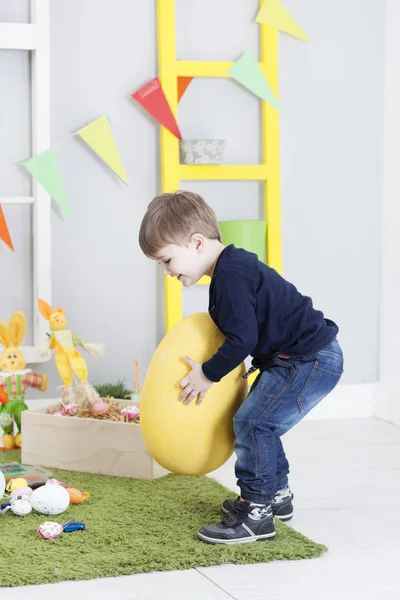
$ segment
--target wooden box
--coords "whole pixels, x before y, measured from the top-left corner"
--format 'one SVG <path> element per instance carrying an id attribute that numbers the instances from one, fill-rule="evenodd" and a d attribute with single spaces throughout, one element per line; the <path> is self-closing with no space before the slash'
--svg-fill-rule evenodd
<path id="1" fill-rule="evenodd" d="M 59 404 L 54 406 L 32 410 L 27 410 L 22 413 L 22 464 L 33 465 L 123 477 L 130 477 L 151 480 L 169 473 L 152 459 L 145 448 L 139 424 L 54 415 L 48 414 L 48 410 L 54 411 L 60 409 Z M 119 400 L 122 407 L 133 403 L 129 401 Z"/>

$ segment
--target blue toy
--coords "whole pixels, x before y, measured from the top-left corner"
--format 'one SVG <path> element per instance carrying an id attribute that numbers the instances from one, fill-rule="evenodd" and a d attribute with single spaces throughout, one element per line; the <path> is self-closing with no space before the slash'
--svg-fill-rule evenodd
<path id="1" fill-rule="evenodd" d="M 65 533 L 66 532 L 73 532 L 79 530 L 85 530 L 86 527 L 84 523 L 77 521 L 71 521 L 69 522 L 68 522 L 62 526 Z"/>

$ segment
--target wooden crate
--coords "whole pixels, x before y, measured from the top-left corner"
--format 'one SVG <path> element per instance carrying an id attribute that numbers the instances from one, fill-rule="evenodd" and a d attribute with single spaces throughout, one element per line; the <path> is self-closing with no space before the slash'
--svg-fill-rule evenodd
<path id="1" fill-rule="evenodd" d="M 151 480 L 169 473 L 150 457 L 143 442 L 140 425 L 136 424 L 74 417 L 55 416 L 48 414 L 48 410 L 59 410 L 59 404 L 54 406 L 32 410 L 27 410 L 22 413 L 22 464 L 33 465 L 123 477 L 130 477 Z M 126 406 L 133 402 L 120 400 L 119 405 Z"/>

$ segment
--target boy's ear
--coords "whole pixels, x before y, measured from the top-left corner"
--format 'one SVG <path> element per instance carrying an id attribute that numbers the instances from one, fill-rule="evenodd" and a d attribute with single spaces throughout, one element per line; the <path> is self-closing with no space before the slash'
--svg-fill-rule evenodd
<path id="1" fill-rule="evenodd" d="M 196 233 L 191 235 L 191 241 L 195 246 L 196 250 L 200 249 L 203 245 L 204 247 L 204 237 L 202 234 L 198 234 Z"/>

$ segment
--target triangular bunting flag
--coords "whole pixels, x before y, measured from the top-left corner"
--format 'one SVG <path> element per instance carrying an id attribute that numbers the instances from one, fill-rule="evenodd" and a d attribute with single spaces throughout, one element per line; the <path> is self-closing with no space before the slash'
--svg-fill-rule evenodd
<path id="1" fill-rule="evenodd" d="M 127 184 L 129 183 L 125 170 L 118 151 L 108 118 L 104 115 L 78 131 L 79 135 L 98 156 Z"/>
<path id="2" fill-rule="evenodd" d="M 156 77 L 141 88 L 131 96 L 144 107 L 156 120 L 170 131 L 174 135 L 179 139 L 182 139 L 176 120 L 168 103 L 167 99 L 161 86 L 160 79 Z"/>
<path id="3" fill-rule="evenodd" d="M 256 17 L 256 21 L 263 24 L 269 25 L 302 40 L 309 42 L 310 40 L 287 10 L 281 3 L 279 0 L 264 0 L 264 1 Z"/>
<path id="4" fill-rule="evenodd" d="M 178 77 L 178 104 L 187 89 L 193 79 L 193 77 Z"/>
<path id="5" fill-rule="evenodd" d="M 251 52 L 245 52 L 228 71 L 229 75 L 240 84 L 242 85 L 254 94 L 267 102 L 273 107 L 279 110 L 279 105 L 272 91 L 259 66 Z"/>
<path id="6" fill-rule="evenodd" d="M 23 165 L 37 180 L 50 195 L 60 207 L 66 216 L 70 217 L 70 211 L 60 171 L 58 165 L 54 149 L 50 149 L 24 162 Z"/>
<path id="7" fill-rule="evenodd" d="M 14 249 L 9 232 L 5 217 L 3 211 L 1 203 L 0 205 L 0 239 L 4 241 L 11 250 L 14 251 Z"/>

